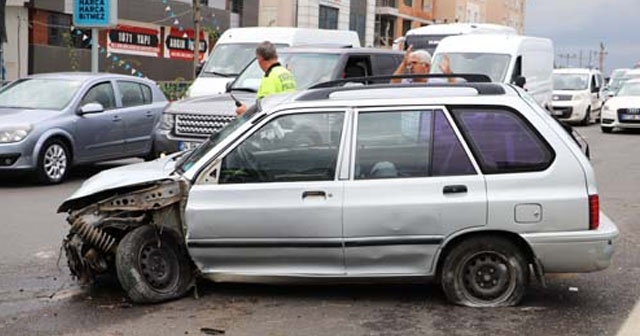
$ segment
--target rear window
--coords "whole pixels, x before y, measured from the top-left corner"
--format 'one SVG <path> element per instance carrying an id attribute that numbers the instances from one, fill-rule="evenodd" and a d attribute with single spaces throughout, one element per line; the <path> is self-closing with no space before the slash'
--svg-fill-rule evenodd
<path id="1" fill-rule="evenodd" d="M 534 128 L 516 112 L 505 109 L 462 108 L 453 110 L 453 114 L 476 158 L 484 174 L 494 174 L 542 171 L 549 167 L 555 158 L 555 154 L 550 146 Z"/>

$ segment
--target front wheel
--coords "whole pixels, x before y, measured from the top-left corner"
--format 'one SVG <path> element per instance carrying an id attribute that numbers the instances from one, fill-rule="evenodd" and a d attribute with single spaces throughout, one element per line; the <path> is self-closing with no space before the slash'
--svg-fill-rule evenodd
<path id="1" fill-rule="evenodd" d="M 62 182 L 67 176 L 70 163 L 70 154 L 66 145 L 62 141 L 55 139 L 46 141 L 38 156 L 36 171 L 37 176 L 39 181 L 45 184 L 54 184 Z"/>
<path id="2" fill-rule="evenodd" d="M 529 274 L 526 261 L 522 253 L 517 246 L 507 239 L 496 237 L 478 237 L 463 241 L 454 247 L 445 258 L 441 274 L 441 282 L 443 290 L 448 300 L 456 304 L 471 307 L 501 307 L 517 305 L 525 293 L 528 284 Z"/>
<path id="3" fill-rule="evenodd" d="M 187 255 L 186 249 L 167 228 L 160 232 L 156 227 L 149 225 L 144 225 L 128 233 L 119 243 L 116 254 L 116 268 L 119 282 L 132 301 L 138 303 L 155 303 L 175 299 L 183 296 L 192 285 L 194 278 L 190 260 Z"/>

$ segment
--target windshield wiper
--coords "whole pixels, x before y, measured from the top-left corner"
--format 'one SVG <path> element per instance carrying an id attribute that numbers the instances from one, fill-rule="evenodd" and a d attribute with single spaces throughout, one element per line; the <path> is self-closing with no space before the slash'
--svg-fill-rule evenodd
<path id="1" fill-rule="evenodd" d="M 254 93 L 258 92 L 255 89 L 246 87 L 232 87 L 231 90 L 234 91 L 241 91 Z"/>
<path id="2" fill-rule="evenodd" d="M 207 73 L 212 74 L 223 77 L 233 77 L 238 75 L 239 74 L 228 73 L 224 73 L 213 71 L 204 71 Z"/>

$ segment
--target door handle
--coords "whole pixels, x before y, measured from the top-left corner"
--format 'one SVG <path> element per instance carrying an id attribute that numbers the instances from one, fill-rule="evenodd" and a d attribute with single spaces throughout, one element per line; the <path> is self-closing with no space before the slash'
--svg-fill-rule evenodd
<path id="1" fill-rule="evenodd" d="M 326 193 L 323 191 L 304 191 L 302 194 L 302 198 L 304 199 L 308 197 L 321 197 L 326 199 Z"/>
<path id="2" fill-rule="evenodd" d="M 445 186 L 443 189 L 443 194 L 460 193 L 465 193 L 468 191 L 466 185 L 448 185 L 450 186 Z"/>
<path id="3" fill-rule="evenodd" d="M 113 117 L 112 121 L 117 122 L 121 121 L 121 117 L 117 116 L 113 116 Z"/>
<path id="4" fill-rule="evenodd" d="M 146 117 L 150 118 L 154 116 L 153 115 L 152 111 L 147 111 L 146 113 Z"/>

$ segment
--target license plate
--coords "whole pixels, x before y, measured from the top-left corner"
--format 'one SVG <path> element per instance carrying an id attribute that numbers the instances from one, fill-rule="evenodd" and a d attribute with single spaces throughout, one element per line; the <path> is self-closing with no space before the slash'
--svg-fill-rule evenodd
<path id="1" fill-rule="evenodd" d="M 620 118 L 622 120 L 640 120 L 640 115 L 621 115 Z"/>
<path id="2" fill-rule="evenodd" d="M 180 151 L 193 149 L 193 148 L 197 147 L 200 143 L 196 142 L 192 142 L 180 141 L 178 146 Z"/>
<path id="3" fill-rule="evenodd" d="M 552 113 L 554 116 L 561 116 L 563 113 L 563 111 L 561 110 L 553 110 Z"/>

